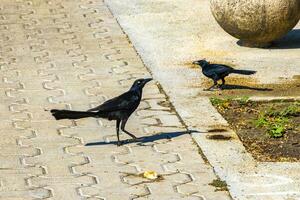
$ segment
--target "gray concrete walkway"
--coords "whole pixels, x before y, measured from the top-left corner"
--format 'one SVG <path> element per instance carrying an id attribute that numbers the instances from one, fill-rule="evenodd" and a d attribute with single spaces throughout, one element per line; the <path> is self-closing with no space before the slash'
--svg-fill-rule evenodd
<path id="1" fill-rule="evenodd" d="M 229 127 L 227 122 L 210 103 L 208 96 L 222 97 L 231 96 L 249 96 L 254 99 L 267 100 L 282 97 L 299 99 L 300 95 L 300 30 L 300 23 L 285 37 L 269 49 L 247 48 L 236 45 L 237 40 L 221 29 L 211 14 L 209 0 L 105 0 L 125 32 L 126 32 L 143 60 L 152 72 L 154 78 L 160 82 L 167 95 L 188 128 L 199 130 L 201 134 L 193 133 L 193 136 L 218 175 L 227 182 L 232 198 L 238 200 L 300 200 L 300 162 L 257 162 L 245 149 L 237 134 Z M 213 62 L 229 64 L 236 68 L 258 70 L 255 75 L 247 77 L 236 75 L 227 78 L 227 84 L 240 86 L 229 90 L 210 92 L 202 90 L 212 83 L 203 76 L 199 68 L 191 65 L 192 61 L 204 58 Z M 216 140 L 210 139 L 212 135 L 219 135 L 230 136 L 231 140 Z M 267 92 L 254 90 L 261 86 L 270 88 L 274 91 Z M 215 131 L 221 128 L 227 131 Z"/>
<path id="2" fill-rule="evenodd" d="M 55 121 L 45 109 L 62 108 L 85 110 L 125 91 L 126 91 L 135 78 L 151 76 L 144 66 L 128 39 L 107 7 L 101 0 L 2 0 L 0 4 L 0 87 L 1 91 L 0 166 L 0 200 L 55 199 L 59 200 L 92 199 L 116 200 L 131 199 L 173 200 L 177 199 L 226 200 L 230 198 L 227 192 L 215 192 L 215 187 L 209 185 L 216 177 L 211 166 L 203 160 L 186 127 L 172 107 L 167 97 L 154 81 L 146 87 L 143 101 L 128 123 L 128 130 L 143 138 L 140 142 L 128 144 L 121 147 L 116 146 L 115 124 L 104 120 L 86 119 L 74 121 L 67 120 Z M 163 176 L 163 180 L 151 182 L 137 175 L 146 170 L 154 170 Z M 122 139 L 129 138 L 123 134 Z"/>

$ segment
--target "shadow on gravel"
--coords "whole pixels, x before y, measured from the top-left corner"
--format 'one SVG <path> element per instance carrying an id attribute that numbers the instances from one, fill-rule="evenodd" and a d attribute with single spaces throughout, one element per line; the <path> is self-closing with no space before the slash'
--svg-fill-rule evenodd
<path id="1" fill-rule="evenodd" d="M 141 137 L 135 140 L 130 139 L 128 140 L 122 141 L 123 146 L 124 144 L 137 143 L 137 145 L 142 145 L 160 140 L 162 140 L 167 139 L 167 140 L 178 137 L 182 135 L 187 134 L 198 132 L 200 132 L 195 130 L 191 130 L 189 131 L 172 132 L 168 132 L 157 134 L 154 135 Z M 111 144 L 117 145 L 117 141 L 106 142 L 102 141 L 104 142 L 97 142 L 89 143 L 85 144 L 85 146 L 89 146 L 106 145 L 113 145 Z"/>
<path id="2" fill-rule="evenodd" d="M 280 39 L 274 42 L 273 45 L 268 49 L 295 49 L 300 48 L 300 29 L 295 29 L 291 31 L 287 34 L 287 35 Z"/>
<path id="3" fill-rule="evenodd" d="M 222 88 L 223 90 L 227 90 L 240 89 L 254 90 L 259 91 L 271 91 L 274 89 L 266 88 L 262 88 L 252 87 L 239 85 L 227 84 L 225 85 L 223 85 Z"/>

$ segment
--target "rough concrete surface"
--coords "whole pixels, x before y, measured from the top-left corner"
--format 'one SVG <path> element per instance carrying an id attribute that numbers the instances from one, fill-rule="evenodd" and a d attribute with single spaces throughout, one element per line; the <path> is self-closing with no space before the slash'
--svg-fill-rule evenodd
<path id="1" fill-rule="evenodd" d="M 204 92 L 202 84 L 205 80 L 199 68 L 191 67 L 191 62 L 197 59 L 205 58 L 210 61 L 231 64 L 237 68 L 257 70 L 259 72 L 249 78 L 260 84 L 283 84 L 294 80 L 300 73 L 300 24 L 284 38 L 279 41 L 271 49 L 261 49 L 240 47 L 236 44 L 237 40 L 226 33 L 220 28 L 210 12 L 208 0 L 163 0 L 159 1 L 153 0 L 105 0 L 120 24 L 131 40 L 141 57 L 152 73 L 155 79 L 160 82 L 180 116 L 190 129 L 195 129 L 202 133 L 192 133 L 194 137 L 219 176 L 227 181 L 233 199 L 246 200 L 300 200 L 300 163 L 258 163 L 246 151 L 235 133 L 228 128 L 228 124 L 216 111 L 210 103 L 206 92 Z M 228 134 L 233 138 L 228 141 L 214 141 L 207 138 L 210 133 L 206 131 L 217 127 L 226 128 L 227 132 L 217 132 L 213 134 Z M 294 89 L 299 90 L 299 86 Z"/>
<path id="2" fill-rule="evenodd" d="M 1 0 L 0 5 L 0 88 L 1 92 L 0 167 L 0 200 L 56 199 L 60 200 L 91 199 L 113 200 L 134 199 L 169 199 L 230 200 L 229 194 L 225 191 L 217 191 L 210 183 L 217 178 L 212 168 L 202 157 L 187 130 L 186 126 L 170 104 L 166 95 L 154 81 L 146 86 L 143 100 L 139 108 L 129 120 L 127 128 L 141 138 L 140 142 L 127 144 L 120 147 L 116 147 L 115 123 L 104 120 L 87 119 L 55 121 L 49 112 L 43 109 L 62 108 L 78 110 L 85 110 L 98 104 L 127 90 L 135 78 L 151 76 L 106 5 L 100 0 Z M 138 175 L 147 170 L 154 170 L 163 178 L 152 182 Z M 122 134 L 121 139 L 128 139 L 127 135 Z"/>

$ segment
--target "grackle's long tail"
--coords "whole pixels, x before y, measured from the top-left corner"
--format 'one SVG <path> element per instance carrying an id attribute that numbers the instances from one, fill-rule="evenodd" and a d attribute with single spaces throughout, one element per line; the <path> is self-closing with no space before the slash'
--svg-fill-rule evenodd
<path id="1" fill-rule="evenodd" d="M 77 119 L 89 117 L 99 117 L 99 114 L 96 112 L 90 112 L 80 111 L 62 110 L 52 109 L 50 111 L 55 118 L 56 120 L 67 119 Z"/>
<path id="2" fill-rule="evenodd" d="M 256 73 L 256 71 L 250 70 L 234 70 L 230 72 L 233 73 L 245 75 L 251 75 Z"/>

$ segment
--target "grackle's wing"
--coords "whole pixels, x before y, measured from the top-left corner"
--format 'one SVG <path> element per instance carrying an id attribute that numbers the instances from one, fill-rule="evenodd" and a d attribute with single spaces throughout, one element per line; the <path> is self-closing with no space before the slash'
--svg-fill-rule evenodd
<path id="1" fill-rule="evenodd" d="M 125 93 L 124 93 L 121 95 L 111 99 L 96 107 L 88 110 L 89 111 L 100 111 L 109 112 L 113 111 L 130 110 L 134 109 L 139 105 L 140 99 L 139 95 L 135 92 L 133 91 L 129 91 Z"/>
<path id="2" fill-rule="evenodd" d="M 210 64 L 209 67 L 205 68 L 205 74 L 209 76 L 216 74 L 217 75 L 225 74 L 229 74 L 233 69 L 233 68 L 226 65 L 216 64 Z"/>

